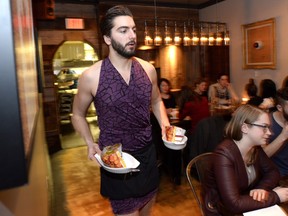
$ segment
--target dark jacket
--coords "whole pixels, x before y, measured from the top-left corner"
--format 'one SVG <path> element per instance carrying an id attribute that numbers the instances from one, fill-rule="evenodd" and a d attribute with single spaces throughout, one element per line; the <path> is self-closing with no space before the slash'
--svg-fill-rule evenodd
<path id="1" fill-rule="evenodd" d="M 205 215 L 233 215 L 274 205 L 280 203 L 280 200 L 278 196 L 272 189 L 276 187 L 280 179 L 280 175 L 279 172 L 273 163 L 264 152 L 261 147 L 256 147 L 257 155 L 254 165 L 256 173 L 256 178 L 252 184 L 248 186 L 248 178 L 244 162 L 237 146 L 232 140 L 226 139 L 216 148 L 215 152 L 217 153 L 213 159 L 213 165 L 211 171 L 208 175 L 203 188 L 204 190 L 204 197 L 206 205 L 204 207 Z M 268 200 L 264 202 L 260 202 L 253 200 L 253 198 L 249 196 L 249 191 L 252 189 L 263 189 L 269 191 L 269 195 Z M 214 212 L 208 209 L 207 205 L 215 207 Z"/>

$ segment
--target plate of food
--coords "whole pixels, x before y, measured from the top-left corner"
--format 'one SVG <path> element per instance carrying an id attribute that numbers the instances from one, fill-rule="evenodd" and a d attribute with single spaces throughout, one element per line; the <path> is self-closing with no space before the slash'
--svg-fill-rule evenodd
<path id="1" fill-rule="evenodd" d="M 136 168 L 140 165 L 140 162 L 131 155 L 122 151 L 121 148 L 121 144 L 117 144 L 112 146 L 108 146 L 104 148 L 101 155 L 97 154 L 95 154 L 95 156 L 97 160 L 102 167 L 109 172 L 119 174 L 123 174 L 127 173 L 140 171 L 140 170 Z"/>
<path id="2" fill-rule="evenodd" d="M 186 130 L 182 128 L 174 126 L 167 126 L 166 128 L 166 132 L 164 136 L 162 138 L 163 141 L 165 146 L 170 149 L 175 150 L 180 150 L 186 147 L 187 142 L 188 138 L 185 135 Z"/>

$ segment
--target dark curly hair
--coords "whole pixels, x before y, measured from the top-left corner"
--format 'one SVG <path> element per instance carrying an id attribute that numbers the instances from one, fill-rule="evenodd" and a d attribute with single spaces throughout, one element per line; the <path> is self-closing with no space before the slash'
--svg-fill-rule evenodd
<path id="1" fill-rule="evenodd" d="M 261 97 L 264 98 L 271 98 L 269 97 L 275 98 L 277 90 L 276 85 L 274 81 L 270 79 L 265 79 L 263 80 L 262 80 L 260 84 L 261 90 Z"/>
<path id="2" fill-rule="evenodd" d="M 277 91 L 275 100 L 276 102 L 276 104 L 278 104 L 282 106 L 288 101 L 288 87 L 284 87 L 286 88 L 282 88 Z"/>
<path id="3" fill-rule="evenodd" d="M 111 35 L 111 29 L 114 27 L 114 23 L 113 22 L 116 17 L 121 16 L 129 16 L 133 18 L 133 16 L 130 10 L 126 7 L 122 5 L 118 5 L 109 9 L 106 13 L 101 20 L 100 25 L 100 29 L 103 36 L 105 35 L 106 36 L 110 37 Z"/>

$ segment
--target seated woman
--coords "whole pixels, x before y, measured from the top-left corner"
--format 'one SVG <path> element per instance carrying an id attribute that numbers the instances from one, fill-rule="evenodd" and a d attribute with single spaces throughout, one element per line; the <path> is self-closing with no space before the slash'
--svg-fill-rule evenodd
<path id="1" fill-rule="evenodd" d="M 204 79 L 200 79 L 196 82 L 194 91 L 188 86 L 183 86 L 180 93 L 178 102 L 179 104 L 179 116 L 180 120 L 182 120 L 186 119 L 191 121 L 191 125 L 190 126 L 189 131 L 191 134 L 194 130 L 196 125 L 200 120 L 210 116 L 209 106 L 207 97 L 203 95 L 207 88 L 207 84 L 205 80 Z"/>
<path id="2" fill-rule="evenodd" d="M 173 108 L 177 108 L 175 107 L 177 106 L 175 98 L 172 93 L 171 95 L 170 89 L 171 91 L 171 85 L 170 81 L 165 78 L 160 78 L 158 82 L 158 86 L 160 91 L 161 97 L 165 106 L 168 117 L 172 111 Z"/>
<path id="3" fill-rule="evenodd" d="M 225 130 L 226 139 L 220 143 L 215 150 L 216 154 L 213 160 L 211 172 L 207 174 L 207 178 L 203 186 L 206 205 L 204 206 L 205 215 L 232 215 L 267 207 L 284 202 L 288 200 L 288 188 L 283 188 L 277 187 L 280 177 L 279 172 L 273 163 L 263 151 L 261 145 L 265 144 L 271 134 L 269 128 L 270 122 L 268 114 L 264 111 L 256 107 L 249 105 L 241 105 L 235 112 Z"/>

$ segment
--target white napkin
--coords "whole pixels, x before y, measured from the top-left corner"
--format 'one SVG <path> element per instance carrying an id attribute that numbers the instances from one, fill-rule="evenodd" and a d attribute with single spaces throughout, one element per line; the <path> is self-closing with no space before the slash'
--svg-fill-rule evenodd
<path id="1" fill-rule="evenodd" d="M 245 216 L 287 216 L 287 215 L 284 210 L 277 205 L 275 205 L 270 207 L 269 207 L 256 210 L 247 212 L 242 214 Z"/>

